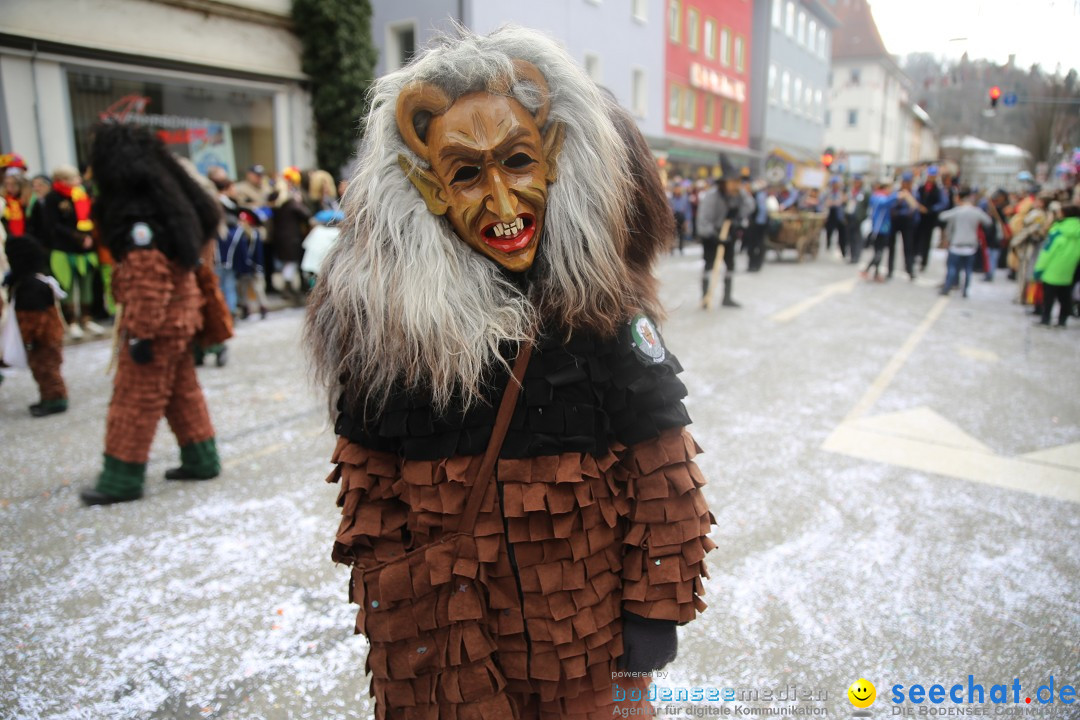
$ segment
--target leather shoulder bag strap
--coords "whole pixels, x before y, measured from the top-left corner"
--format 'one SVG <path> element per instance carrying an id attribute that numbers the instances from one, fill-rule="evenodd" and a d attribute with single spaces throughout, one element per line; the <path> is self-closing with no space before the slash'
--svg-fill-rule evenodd
<path id="1" fill-rule="evenodd" d="M 503 393 L 491 436 L 480 466 L 469 493 L 458 531 L 471 534 L 490 483 L 495 465 L 509 426 L 533 348 L 531 341 L 526 341 L 520 347 L 512 369 L 512 375 Z"/>

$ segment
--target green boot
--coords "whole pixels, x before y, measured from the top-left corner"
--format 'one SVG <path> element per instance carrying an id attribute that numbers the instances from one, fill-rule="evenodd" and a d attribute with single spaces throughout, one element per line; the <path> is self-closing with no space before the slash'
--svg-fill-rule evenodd
<path id="1" fill-rule="evenodd" d="M 43 401 L 30 406 L 29 409 L 32 416 L 37 417 L 43 417 L 54 414 L 65 412 L 68 408 L 68 402 L 67 398 L 60 398 L 47 401 Z"/>
<path id="2" fill-rule="evenodd" d="M 192 443 L 180 448 L 181 466 L 167 470 L 164 477 L 168 480 L 205 480 L 215 478 L 220 474 L 221 468 L 220 460 L 216 448 L 216 443 L 214 437 L 204 441 Z"/>
<path id="3" fill-rule="evenodd" d="M 122 461 L 106 454 L 104 458 L 104 467 L 98 478 L 96 486 L 92 488 L 85 488 L 80 495 L 86 505 L 108 504 L 136 500 L 142 497 L 146 463 L 134 463 Z"/>

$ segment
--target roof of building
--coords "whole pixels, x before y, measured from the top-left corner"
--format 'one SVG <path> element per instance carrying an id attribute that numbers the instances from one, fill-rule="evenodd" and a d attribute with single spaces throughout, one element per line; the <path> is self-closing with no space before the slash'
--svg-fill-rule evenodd
<path id="1" fill-rule="evenodd" d="M 867 0 L 831 0 L 830 8 L 839 21 L 840 29 L 833 34 L 832 55 L 833 59 L 873 57 L 891 58 L 881 38 Z"/>

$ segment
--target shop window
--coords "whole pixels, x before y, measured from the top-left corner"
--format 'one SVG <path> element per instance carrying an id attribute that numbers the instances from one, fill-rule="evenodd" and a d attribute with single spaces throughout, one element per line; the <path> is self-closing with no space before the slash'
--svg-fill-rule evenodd
<path id="1" fill-rule="evenodd" d="M 415 22 L 410 21 L 387 26 L 386 47 L 386 56 L 387 72 L 392 72 L 408 64 L 416 52 L 416 27 Z"/>
<path id="2" fill-rule="evenodd" d="M 234 179 L 242 174 L 243 169 L 255 164 L 276 168 L 272 92 L 191 80 L 142 77 L 134 73 L 108 72 L 86 69 L 70 69 L 67 74 L 67 84 L 74 131 L 77 163 L 84 164 L 89 160 L 92 127 L 104 120 L 142 125 L 154 131 L 176 155 L 190 159 L 203 174 L 212 166 L 222 166 Z"/>
<path id="3" fill-rule="evenodd" d="M 697 9 L 693 8 L 689 8 L 687 12 L 687 45 L 689 50 L 696 51 L 699 49 L 699 13 Z"/>
<path id="4" fill-rule="evenodd" d="M 672 43 L 681 43 L 681 4 L 680 0 L 670 0 L 669 9 L 669 38 Z"/>

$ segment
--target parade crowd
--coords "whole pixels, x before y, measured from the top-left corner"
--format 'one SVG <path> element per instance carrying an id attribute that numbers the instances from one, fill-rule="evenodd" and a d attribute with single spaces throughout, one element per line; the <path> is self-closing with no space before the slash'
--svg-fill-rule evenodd
<path id="1" fill-rule="evenodd" d="M 889 282 L 896 272 L 898 255 L 902 254 L 903 270 L 911 281 L 926 271 L 935 247 L 948 249 L 945 281 L 938 290 L 946 296 L 956 288 L 967 298 L 973 273 L 980 272 L 985 282 L 994 282 L 998 270 L 1007 271 L 1008 280 L 1017 282 L 1015 302 L 1032 308 L 1042 326 L 1050 326 L 1053 307 L 1058 305 L 1057 326 L 1064 327 L 1069 316 L 1080 309 L 1080 183 L 1054 190 L 1041 188 L 1027 171 L 1017 175 L 1017 190 L 971 188 L 933 165 L 902 171 L 897 182 L 891 175 L 869 183 L 860 175 L 832 176 L 825 189 L 799 189 L 791 184 L 769 186 L 765 181 L 753 179 L 748 168 L 736 169 L 722 157 L 722 175 L 717 181 L 691 181 L 675 176 L 668 184 L 669 203 L 678 231 L 671 251 L 680 253 L 695 238 L 704 248 L 703 303 L 707 305 L 718 248 L 722 248 L 725 266 L 723 307 L 737 307 L 731 288 L 737 250 L 747 253 L 749 273 L 761 271 L 766 251 L 783 226 L 799 214 L 819 217 L 826 251 L 832 251 L 834 241 L 841 258 L 860 268 L 860 277 L 871 282 Z"/>
<path id="2" fill-rule="evenodd" d="M 60 371 L 63 342 L 104 335 L 115 320 L 117 306 L 112 285 L 116 261 L 96 221 L 95 200 L 98 193 L 92 169 L 61 165 L 49 175 L 32 173 L 20 155 L 0 154 L 0 171 L 3 175 L 3 200 L 0 245 L 0 274 L 4 279 L 4 292 L 0 294 L 0 307 L 10 309 L 18 293 L 20 312 L 49 310 L 47 328 L 36 316 L 20 313 L 17 320 L 28 364 L 41 390 L 41 400 L 30 407 L 31 415 L 40 417 L 67 410 L 67 393 Z M 269 294 L 279 294 L 286 304 L 301 305 L 314 276 L 301 270 L 304 240 L 312 226 L 335 224 L 341 216 L 337 205 L 341 188 L 327 171 L 286 168 L 275 178 L 261 165 L 249 166 L 242 179 L 232 179 L 223 167 L 213 166 L 203 175 L 184 157 L 176 160 L 221 208 L 221 221 L 204 262 L 211 267 L 231 318 L 267 317 Z M 227 362 L 227 347 L 223 341 L 193 347 L 197 365 L 203 363 L 205 354 L 213 354 L 219 367 Z"/>

